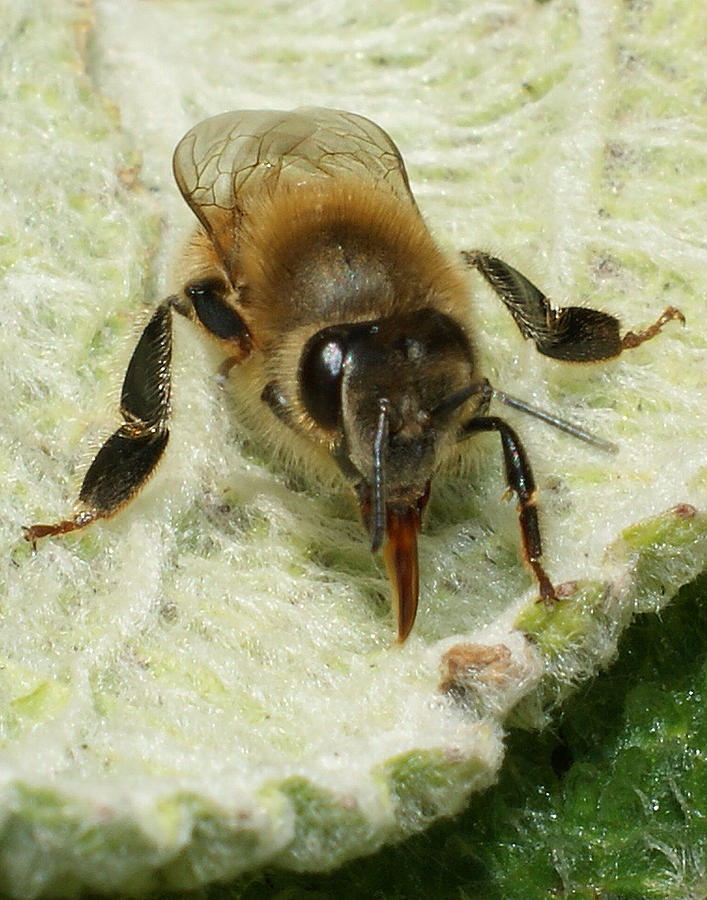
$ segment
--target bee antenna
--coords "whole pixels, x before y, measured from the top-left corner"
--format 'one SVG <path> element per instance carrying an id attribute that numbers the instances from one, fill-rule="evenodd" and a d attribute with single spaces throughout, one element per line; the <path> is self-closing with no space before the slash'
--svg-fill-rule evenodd
<path id="1" fill-rule="evenodd" d="M 607 453 L 616 454 L 619 448 L 615 443 L 605 440 L 573 423 L 569 422 L 543 410 L 523 400 L 492 387 L 485 378 L 477 384 L 467 386 L 447 396 L 433 409 L 431 414 L 433 418 L 450 412 L 462 405 L 467 400 L 476 394 L 480 394 L 482 398 L 482 409 L 485 410 L 492 399 L 497 400 L 505 405 L 534 417 L 554 427 Z"/>
<path id="2" fill-rule="evenodd" d="M 372 506 L 371 527 L 371 552 L 376 553 L 382 545 L 385 529 L 385 481 L 384 456 L 388 438 L 389 425 L 388 420 L 388 400 L 384 398 L 379 398 L 379 416 L 373 444 L 373 470 L 371 502 Z"/>
<path id="3" fill-rule="evenodd" d="M 483 399 L 484 409 L 495 394 L 494 390 L 486 379 L 479 383 L 470 385 L 452 393 L 447 396 L 431 411 L 430 416 L 433 418 L 449 413 L 460 406 L 473 396 L 477 394 L 481 394 Z"/>
<path id="4" fill-rule="evenodd" d="M 492 397 L 510 407 L 530 415 L 556 428 L 605 452 L 613 454 L 618 453 L 619 448 L 617 444 L 603 439 L 573 423 L 569 422 L 530 404 L 525 401 L 488 386 Z"/>

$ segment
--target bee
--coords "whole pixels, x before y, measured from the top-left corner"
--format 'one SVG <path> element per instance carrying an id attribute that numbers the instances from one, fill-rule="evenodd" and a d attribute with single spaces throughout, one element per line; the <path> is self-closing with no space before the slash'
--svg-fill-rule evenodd
<path id="1" fill-rule="evenodd" d="M 608 359 L 655 336 L 670 319 L 684 320 L 679 310 L 668 307 L 651 327 L 620 336 L 617 318 L 586 307 L 555 308 L 539 289 L 513 267 L 479 250 L 452 259 L 436 245 L 418 209 L 399 150 L 383 129 L 360 115 L 332 109 L 304 108 L 291 111 L 234 111 L 210 118 L 193 127 L 175 147 L 173 166 L 176 183 L 200 224 L 184 252 L 182 287 L 158 305 L 138 341 L 123 380 L 120 407 L 123 423 L 103 444 L 84 477 L 74 516 L 54 524 L 25 527 L 27 541 L 74 531 L 117 512 L 141 490 L 166 450 L 169 434 L 173 313 L 185 316 L 208 334 L 224 352 L 223 373 L 232 374 L 244 403 L 243 415 L 276 450 L 285 447 L 302 465 L 315 457 L 351 487 L 373 552 L 382 551 L 392 588 L 399 643 L 407 638 L 415 622 L 419 590 L 417 539 L 435 474 L 460 456 L 460 443 L 485 431 L 500 437 L 507 485 L 516 495 L 523 555 L 538 584 L 538 599 L 553 603 L 556 591 L 544 569 L 533 473 L 519 436 L 507 422 L 487 410 L 495 397 L 594 443 L 602 443 L 580 429 L 492 388 L 479 371 L 466 268 L 477 268 L 508 309 L 524 338 L 533 340 L 540 353 L 556 359 L 581 362 Z"/>

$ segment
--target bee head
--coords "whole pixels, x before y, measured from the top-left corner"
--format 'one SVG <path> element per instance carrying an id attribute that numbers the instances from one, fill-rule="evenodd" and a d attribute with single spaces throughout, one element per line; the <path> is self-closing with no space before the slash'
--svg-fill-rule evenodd
<path id="1" fill-rule="evenodd" d="M 305 409 L 319 427 L 336 434 L 336 460 L 355 491 L 374 553 L 385 543 L 384 554 L 398 605 L 398 638 L 403 641 L 412 626 L 417 604 L 417 535 L 429 491 L 430 482 L 448 446 L 456 442 L 460 406 L 441 402 L 472 384 L 473 360 L 469 340 L 460 326 L 448 316 L 428 307 L 376 320 L 331 326 L 316 333 L 306 344 L 301 357 L 299 374 L 300 396 Z"/>

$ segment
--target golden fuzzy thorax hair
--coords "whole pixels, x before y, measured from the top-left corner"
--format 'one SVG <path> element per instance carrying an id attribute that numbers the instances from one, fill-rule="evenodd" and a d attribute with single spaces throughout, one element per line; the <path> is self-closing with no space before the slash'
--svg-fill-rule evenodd
<path id="1" fill-rule="evenodd" d="M 284 319 L 296 327 L 334 314 L 342 321 L 361 321 L 433 304 L 439 311 L 460 316 L 460 298 L 467 296 L 464 276 L 435 245 L 416 207 L 376 184 L 359 180 L 321 180 L 302 186 L 289 186 L 271 196 L 261 191 L 247 208 L 242 231 L 238 234 L 238 256 L 231 277 L 243 288 L 244 316 L 252 325 L 255 337 L 267 335 L 273 323 L 278 331 Z"/>

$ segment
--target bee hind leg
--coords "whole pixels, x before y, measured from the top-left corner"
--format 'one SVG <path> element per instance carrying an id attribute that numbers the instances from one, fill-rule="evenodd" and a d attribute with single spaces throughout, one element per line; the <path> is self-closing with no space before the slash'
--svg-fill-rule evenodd
<path id="1" fill-rule="evenodd" d="M 584 362 L 597 361 L 616 357 L 624 350 L 638 346 L 658 334 L 665 324 L 674 319 L 685 322 L 684 315 L 675 307 L 668 307 L 654 324 L 643 330 L 635 332 L 629 331 L 621 338 L 618 319 L 606 313 L 586 307 L 574 307 L 554 308 L 547 297 L 522 274 L 502 260 L 479 251 L 466 251 L 461 254 L 467 266 L 478 270 L 494 290 L 512 315 L 523 336 L 534 341 L 539 352 L 553 358 L 567 361 Z"/>
<path id="2" fill-rule="evenodd" d="M 144 329 L 130 360 L 122 386 L 120 408 L 123 422 L 101 447 L 85 475 L 78 498 L 82 508 L 73 517 L 51 525 L 37 524 L 23 528 L 24 538 L 33 544 L 41 537 L 63 534 L 83 528 L 97 519 L 110 517 L 135 496 L 147 481 L 161 458 L 168 441 L 169 433 L 167 425 L 170 412 L 172 332 L 172 314 L 173 298 L 168 298 L 156 310 Z"/>

